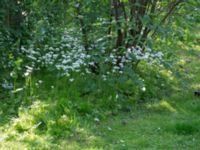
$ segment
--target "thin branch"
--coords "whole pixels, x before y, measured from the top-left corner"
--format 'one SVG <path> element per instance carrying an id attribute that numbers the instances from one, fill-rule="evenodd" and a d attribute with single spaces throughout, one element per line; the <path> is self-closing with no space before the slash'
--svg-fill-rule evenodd
<path id="1" fill-rule="evenodd" d="M 163 18 L 159 24 L 155 29 L 153 33 L 152 32 L 152 37 L 154 37 L 160 25 L 164 24 L 167 19 L 173 12 L 178 5 L 182 2 L 184 1 L 182 0 L 176 0 L 172 2 L 167 6 L 169 6 L 169 10 Z"/>

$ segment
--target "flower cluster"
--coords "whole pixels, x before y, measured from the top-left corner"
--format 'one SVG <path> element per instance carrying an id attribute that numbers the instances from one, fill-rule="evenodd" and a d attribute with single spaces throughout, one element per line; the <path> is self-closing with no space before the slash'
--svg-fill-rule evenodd
<path id="1" fill-rule="evenodd" d="M 130 60 L 134 58 L 134 59 L 139 60 L 143 60 L 151 64 L 153 63 L 160 62 L 158 61 L 162 60 L 163 53 L 161 52 L 154 52 L 149 48 L 147 47 L 143 49 L 141 47 L 137 46 L 138 47 L 134 47 L 128 48 L 126 52 L 125 53 L 125 59 L 126 59 Z"/>
<path id="2" fill-rule="evenodd" d="M 26 66 L 26 70 L 24 74 L 25 77 L 29 76 L 29 74 L 30 76 L 33 70 L 33 68 L 28 66 Z"/>
<path id="3" fill-rule="evenodd" d="M 162 60 L 163 53 L 161 52 L 151 52 L 153 51 L 149 48 L 142 49 L 142 48 L 138 46 L 136 47 L 132 47 L 127 49 L 121 54 L 117 54 L 117 50 L 115 48 L 109 55 L 109 56 L 105 58 L 105 62 L 109 62 L 113 66 L 112 68 L 112 72 L 114 73 L 119 72 L 117 73 L 123 74 L 124 67 L 128 66 L 132 66 L 135 63 L 139 61 L 146 61 L 148 64 L 159 63 L 161 59 Z"/>
<path id="4" fill-rule="evenodd" d="M 13 84 L 7 81 L 8 80 L 3 80 L 2 87 L 5 89 L 9 90 L 13 89 Z"/>
<path id="5" fill-rule="evenodd" d="M 72 72 L 81 72 L 82 69 L 87 66 L 90 55 L 86 54 L 86 52 L 79 39 L 74 37 L 68 32 L 65 31 L 62 36 L 60 41 L 57 42 L 51 45 L 51 46 L 46 44 L 42 47 L 38 48 L 35 48 L 34 45 L 30 45 L 28 48 L 22 47 L 20 52 L 24 53 L 31 64 L 29 64 L 30 67 L 38 70 L 44 67 L 50 70 L 58 70 L 62 75 L 66 76 L 70 76 L 71 71 Z M 26 70 L 26 73 L 23 74 L 26 76 L 31 72 Z M 85 73 L 89 73 L 89 69 L 85 69 Z"/>
<path id="6" fill-rule="evenodd" d="M 106 80 L 108 74 L 116 73 L 123 74 L 125 70 L 124 67 L 131 66 L 138 61 L 145 61 L 150 64 L 157 62 L 162 59 L 163 54 L 160 52 L 155 53 L 149 48 L 142 49 L 142 48 L 138 46 L 129 48 L 124 50 L 125 51 L 119 54 L 118 50 L 114 49 L 109 53 L 106 52 L 106 50 L 100 51 L 93 53 L 93 51 L 86 52 L 82 44 L 80 39 L 75 37 L 69 32 L 65 31 L 62 36 L 60 40 L 54 43 L 50 46 L 46 44 L 42 47 L 36 48 L 32 45 L 27 49 L 22 46 L 21 51 L 25 53 L 28 59 L 30 59 L 31 64 L 29 69 L 29 71 L 26 71 L 25 76 L 29 75 L 32 71 L 30 68 L 41 69 L 39 68 L 44 67 L 50 70 L 57 70 L 63 76 L 70 77 L 71 73 L 78 72 L 82 75 L 91 73 L 91 66 L 95 66 L 96 63 L 97 65 L 96 58 L 102 61 L 98 61 L 98 65 L 104 67 L 104 71 L 101 72 L 102 68 L 98 68 L 102 76 L 103 80 Z M 71 83 L 74 79 L 70 79 Z M 105 68 L 107 69 L 105 73 Z"/>

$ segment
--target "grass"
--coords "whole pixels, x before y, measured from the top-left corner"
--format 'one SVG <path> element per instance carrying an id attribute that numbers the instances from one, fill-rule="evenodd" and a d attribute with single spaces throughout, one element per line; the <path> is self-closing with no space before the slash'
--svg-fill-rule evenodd
<path id="1" fill-rule="evenodd" d="M 9 98 L 5 98 L 0 101 L 0 149 L 5 150 L 13 150 L 30 149 L 43 150 L 47 149 L 88 150 L 131 150 L 135 149 L 148 150 L 172 150 L 176 149 L 185 150 L 198 150 L 200 146 L 200 98 L 193 95 L 193 90 L 200 88 L 200 48 L 197 44 L 187 47 L 183 44 L 179 45 L 183 50 L 176 51 L 180 61 L 175 64 L 176 69 L 181 71 L 177 83 L 170 94 L 167 94 L 157 101 L 147 101 L 139 105 L 134 105 L 130 110 L 124 109 L 116 102 L 110 103 L 109 98 L 112 102 L 112 96 L 107 98 L 107 92 L 98 97 L 98 94 L 80 97 L 79 93 L 75 91 L 73 86 L 68 86 L 67 81 L 63 80 L 58 82 L 52 78 L 48 78 L 49 81 L 37 87 L 36 86 L 30 91 L 22 93 L 17 96 L 13 94 Z M 36 83 L 41 77 L 39 74 L 32 83 Z M 114 110 L 115 107 L 119 108 L 122 111 Z M 77 83 L 76 87 L 83 88 Z M 90 103 L 85 99 L 90 99 Z M 33 93 L 40 93 L 39 95 Z"/>

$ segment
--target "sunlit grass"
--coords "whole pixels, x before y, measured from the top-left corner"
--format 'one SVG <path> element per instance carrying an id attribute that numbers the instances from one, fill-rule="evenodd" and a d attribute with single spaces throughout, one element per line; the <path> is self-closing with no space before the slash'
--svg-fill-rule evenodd
<path id="1" fill-rule="evenodd" d="M 176 109 L 168 102 L 164 100 L 161 101 L 157 103 L 151 104 L 147 104 L 147 108 L 152 110 L 156 110 L 165 111 L 165 110 L 171 112 L 176 112 Z"/>
<path id="2" fill-rule="evenodd" d="M 138 106 L 134 106 L 130 111 L 126 112 L 107 109 L 112 105 L 121 108 L 122 106 L 111 103 L 108 101 L 110 97 L 106 97 L 106 93 L 102 93 L 105 95 L 100 96 L 96 93 L 87 97 L 80 97 L 78 90 L 79 83 L 75 83 L 77 88 L 71 87 L 66 80 L 59 81 L 49 78 L 39 87 L 33 86 L 33 95 L 26 93 L 18 97 L 12 95 L 10 100 L 1 102 L 0 109 L 0 149 L 6 150 L 37 149 L 47 149 L 88 150 L 115 150 L 150 149 L 154 150 L 159 149 L 176 149 L 197 150 L 200 146 L 200 98 L 194 96 L 193 92 L 200 88 L 200 62 L 199 55 L 200 47 L 196 45 L 191 49 L 187 46 L 182 46 L 183 50 L 176 51 L 180 60 L 173 66 L 180 71 L 180 77 L 176 79 L 172 77 L 172 73 L 166 70 L 162 72 L 163 76 L 171 80 L 170 83 L 174 83 L 174 91 L 167 96 L 165 95 L 160 99 L 142 104 Z M 106 110 L 100 107 L 110 105 Z M 34 80 L 39 80 L 43 77 L 39 76 Z M 22 98 L 25 103 L 19 103 Z M 33 83 L 38 82 L 33 80 Z M 68 91 L 72 91 L 70 94 Z"/>

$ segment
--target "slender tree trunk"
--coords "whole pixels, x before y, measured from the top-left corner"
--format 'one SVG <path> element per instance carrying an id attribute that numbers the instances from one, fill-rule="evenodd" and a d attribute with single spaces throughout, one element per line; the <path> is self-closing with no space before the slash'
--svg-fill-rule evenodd
<path id="1" fill-rule="evenodd" d="M 147 7 L 150 2 L 146 0 L 129 0 L 130 10 L 130 23 L 133 24 L 132 28 L 130 30 L 130 34 L 132 37 L 132 41 L 130 45 L 131 46 L 133 46 L 140 45 L 139 41 L 144 28 L 143 24 L 142 19 L 146 13 L 147 11 Z"/>
<path id="2" fill-rule="evenodd" d="M 80 5 L 82 4 L 78 3 L 78 5 L 76 7 L 77 17 L 79 21 L 81 29 L 82 35 L 83 37 L 82 38 L 84 47 L 87 52 L 88 52 L 89 47 L 88 38 L 87 28 L 85 22 L 84 24 L 84 19 L 82 14 L 81 11 L 81 6 Z"/>
<path id="3" fill-rule="evenodd" d="M 114 15 L 117 27 L 117 33 L 116 48 L 122 47 L 121 46 L 123 45 L 124 37 L 121 24 L 120 20 L 121 22 L 122 10 L 122 6 L 120 0 L 112 0 L 112 5 L 114 13 Z"/>

